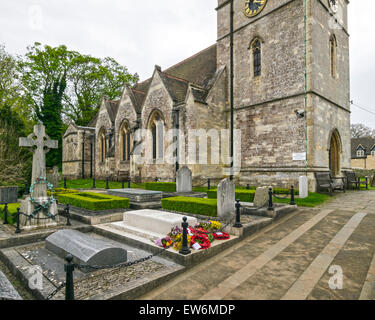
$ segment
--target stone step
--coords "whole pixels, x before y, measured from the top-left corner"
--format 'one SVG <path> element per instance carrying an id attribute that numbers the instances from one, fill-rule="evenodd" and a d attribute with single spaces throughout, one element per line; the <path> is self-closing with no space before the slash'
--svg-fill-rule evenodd
<path id="1" fill-rule="evenodd" d="M 111 227 L 117 230 L 124 232 L 128 234 L 134 235 L 138 237 L 149 239 L 149 240 L 154 241 L 160 238 L 162 238 L 166 236 L 165 234 L 161 234 L 154 232 L 135 227 L 133 226 L 127 225 L 123 222 L 117 222 L 109 224 Z"/>

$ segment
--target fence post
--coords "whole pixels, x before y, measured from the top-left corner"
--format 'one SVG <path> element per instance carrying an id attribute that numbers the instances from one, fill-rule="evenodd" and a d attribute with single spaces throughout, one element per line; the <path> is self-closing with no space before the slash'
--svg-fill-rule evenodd
<path id="1" fill-rule="evenodd" d="M 106 189 L 109 189 L 109 179 L 107 176 L 106 181 Z"/>
<path id="2" fill-rule="evenodd" d="M 6 202 L 4 205 L 4 223 L 2 224 L 6 225 L 4 224 L 8 224 L 8 220 L 7 222 L 8 216 L 8 205 Z"/>
<path id="3" fill-rule="evenodd" d="M 17 208 L 16 221 L 16 229 L 15 233 L 17 234 L 21 233 L 20 226 L 20 208 Z"/>
<path id="4" fill-rule="evenodd" d="M 67 180 L 65 176 L 64 179 L 64 189 L 67 189 Z"/>
<path id="5" fill-rule="evenodd" d="M 122 183 L 122 189 L 125 189 L 125 182 L 123 178 Z"/>
<path id="6" fill-rule="evenodd" d="M 179 252 L 180 254 L 185 255 L 190 254 L 191 252 L 188 246 L 187 233 L 188 224 L 187 221 L 187 216 L 183 217 L 182 227 L 183 229 L 182 247 L 181 250 Z"/>
<path id="7" fill-rule="evenodd" d="M 269 200 L 268 211 L 272 211 L 274 209 L 273 206 L 273 190 L 270 186 L 269 191 Z"/>
<path id="8" fill-rule="evenodd" d="M 97 179 L 93 178 L 93 189 L 96 189 L 96 180 Z"/>
<path id="9" fill-rule="evenodd" d="M 294 186 L 291 186 L 291 191 L 290 189 L 291 193 L 291 198 L 290 205 L 295 205 L 295 193 Z"/>
<path id="10" fill-rule="evenodd" d="M 210 190 L 211 186 L 211 181 L 208 177 L 207 185 L 208 183 L 208 190 Z"/>
<path id="11" fill-rule="evenodd" d="M 236 221 L 234 227 L 237 228 L 242 228 L 240 213 L 240 209 L 241 205 L 240 203 L 240 199 L 237 199 L 236 202 L 235 206 L 236 208 Z"/>
<path id="12" fill-rule="evenodd" d="M 131 180 L 129 177 L 128 182 L 128 189 L 131 189 Z"/>
<path id="13" fill-rule="evenodd" d="M 249 190 L 250 190 L 250 186 L 251 185 L 247 184 L 246 189 Z"/>
<path id="14" fill-rule="evenodd" d="M 75 269 L 73 262 L 72 264 L 73 257 L 70 253 L 69 255 L 67 255 L 65 259 L 67 262 L 64 266 L 64 270 L 66 273 L 66 283 L 65 300 L 74 300 L 74 282 L 73 275 L 74 267 Z"/>
<path id="15" fill-rule="evenodd" d="M 66 225 L 69 226 L 71 226 L 70 217 L 70 206 L 68 203 L 66 206 L 66 215 L 67 221 Z"/>
<path id="16" fill-rule="evenodd" d="M 29 194 L 29 190 L 28 185 L 26 182 L 25 187 L 24 193 L 25 195 Z"/>

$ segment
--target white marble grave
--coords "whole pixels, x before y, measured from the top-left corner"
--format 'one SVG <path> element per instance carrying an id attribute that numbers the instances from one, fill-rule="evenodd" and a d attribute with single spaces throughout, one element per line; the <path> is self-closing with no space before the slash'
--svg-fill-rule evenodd
<path id="1" fill-rule="evenodd" d="M 302 199 L 307 198 L 308 196 L 308 180 L 307 176 L 300 176 L 299 179 L 299 198 Z"/>

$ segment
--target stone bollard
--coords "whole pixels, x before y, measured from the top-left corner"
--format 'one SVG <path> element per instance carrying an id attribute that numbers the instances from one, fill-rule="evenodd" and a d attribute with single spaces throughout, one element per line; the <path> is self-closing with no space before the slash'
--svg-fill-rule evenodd
<path id="1" fill-rule="evenodd" d="M 295 205 L 295 193 L 294 186 L 291 186 L 291 191 L 290 189 L 291 194 L 291 198 L 290 205 Z"/>
<path id="2" fill-rule="evenodd" d="M 191 252 L 188 246 L 187 233 L 188 224 L 187 221 L 187 216 L 183 217 L 182 227 L 183 229 L 182 247 L 181 250 L 179 252 L 180 254 L 185 255 L 190 254 Z"/>
<path id="3" fill-rule="evenodd" d="M 269 188 L 269 200 L 268 211 L 272 211 L 274 209 L 273 206 L 273 192 L 272 188 Z"/>
<path id="4" fill-rule="evenodd" d="M 20 208 L 17 208 L 16 221 L 16 229 L 15 233 L 17 234 L 21 233 L 20 226 Z"/>
<path id="5" fill-rule="evenodd" d="M 66 215 L 67 221 L 66 225 L 69 226 L 71 226 L 70 217 L 70 206 L 68 203 L 66 206 L 65 212 L 66 210 Z"/>
<path id="6" fill-rule="evenodd" d="M 237 228 L 241 228 L 243 227 L 241 223 L 240 210 L 241 205 L 240 203 L 240 199 L 237 199 L 236 202 L 235 206 L 236 208 L 236 221 L 234 227 Z"/>
<path id="7" fill-rule="evenodd" d="M 65 296 L 65 300 L 74 300 L 74 283 L 73 274 L 75 267 L 73 263 L 72 264 L 73 258 L 74 257 L 70 254 L 68 255 L 67 255 L 65 259 L 67 262 L 64 266 L 64 270 L 66 273 L 66 285 Z"/>
<path id="8" fill-rule="evenodd" d="M 8 224 L 8 205 L 6 202 L 4 205 L 4 223 L 3 223 L 4 225 Z"/>

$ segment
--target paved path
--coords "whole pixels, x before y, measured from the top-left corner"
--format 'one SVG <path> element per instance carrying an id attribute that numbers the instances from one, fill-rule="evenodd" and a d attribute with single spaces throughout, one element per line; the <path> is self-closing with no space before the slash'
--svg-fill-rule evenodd
<path id="1" fill-rule="evenodd" d="M 187 299 L 230 300 L 255 299 L 347 299 L 375 299 L 375 191 L 362 191 L 336 195 L 333 200 L 320 208 L 301 210 L 282 219 L 277 223 L 246 239 L 212 259 L 199 265 L 141 297 L 140 299 L 182 300 Z M 332 290 L 330 286 L 339 284 L 333 276 L 339 276 L 342 270 L 342 289 Z"/>

